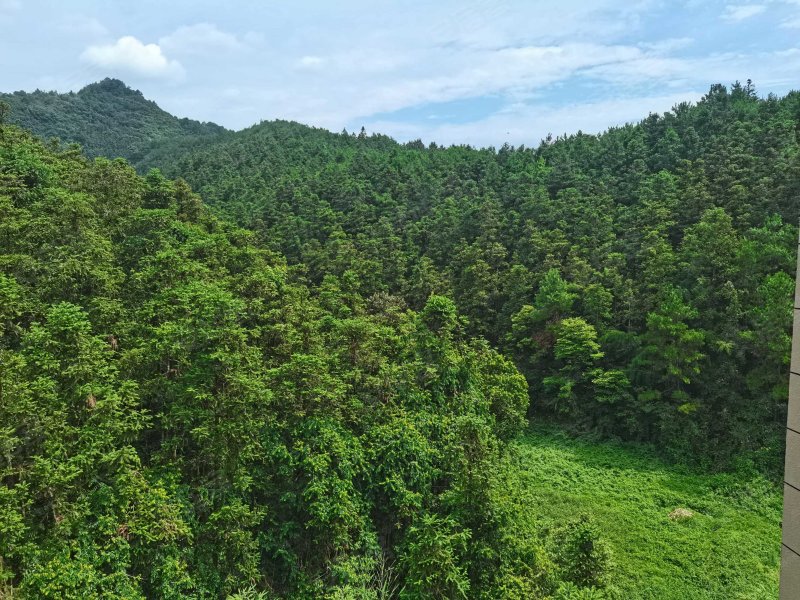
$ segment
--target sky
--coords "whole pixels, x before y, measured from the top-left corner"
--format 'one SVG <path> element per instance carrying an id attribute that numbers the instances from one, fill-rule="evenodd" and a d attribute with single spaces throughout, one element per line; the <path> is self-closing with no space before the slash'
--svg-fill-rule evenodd
<path id="1" fill-rule="evenodd" d="M 456 0 L 415 1 L 347 0 L 308 2 L 175 0 L 123 2 L 96 0 L 0 0 L 0 91 L 35 90 L 77 91 L 86 84 L 108 77 L 118 77 L 172 114 L 240 129 L 264 120 L 287 119 L 334 130 L 380 132 L 401 140 L 498 147 L 503 144 L 536 146 L 543 137 L 581 131 L 593 133 L 670 109 L 675 103 L 698 100 L 712 84 L 752 79 L 759 95 L 800 89 L 800 0 L 769 0 L 734 3 L 703 0 L 575 0 L 504 2 Z"/>

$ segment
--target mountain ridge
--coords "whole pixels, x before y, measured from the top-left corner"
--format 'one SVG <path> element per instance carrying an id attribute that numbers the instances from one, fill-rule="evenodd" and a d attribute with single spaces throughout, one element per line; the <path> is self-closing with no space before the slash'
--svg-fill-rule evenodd
<path id="1" fill-rule="evenodd" d="M 228 130 L 218 124 L 177 117 L 162 109 L 153 101 L 146 98 L 141 91 L 131 88 L 119 79 L 107 78 L 87 85 L 77 92 L 60 93 L 37 90 L 33 92 L 18 91 L 0 94 L 0 100 L 8 103 L 11 109 L 8 121 L 24 128 L 45 139 L 56 138 L 66 143 L 79 143 L 88 156 L 122 157 L 135 165 L 143 163 L 150 152 L 165 140 L 200 139 L 221 135 Z"/>

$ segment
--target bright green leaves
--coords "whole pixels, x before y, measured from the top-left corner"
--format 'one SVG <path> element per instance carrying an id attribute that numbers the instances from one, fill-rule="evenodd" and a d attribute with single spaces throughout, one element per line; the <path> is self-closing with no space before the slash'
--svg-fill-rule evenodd
<path id="1" fill-rule="evenodd" d="M 332 553 L 345 551 L 364 528 L 363 500 L 355 485 L 363 477 L 365 468 L 363 449 L 360 442 L 353 434 L 332 421 L 311 418 L 304 422 L 296 431 L 297 439 L 292 449 L 295 459 L 297 478 L 303 482 L 299 492 L 302 502 L 298 509 L 306 515 L 303 524 L 320 548 Z"/>
<path id="2" fill-rule="evenodd" d="M 120 379 L 107 341 L 91 333 L 91 325 L 84 310 L 65 302 L 49 309 L 44 323 L 35 323 L 23 337 L 14 373 L 2 373 L 3 401 L 0 405 L 1 422 L 14 424 L 16 441 L 9 440 L 6 477 L 13 474 L 17 484 L 5 489 L 13 508 L 13 498 L 25 489 L 37 519 L 30 527 L 40 543 L 37 552 L 4 549 L 17 564 L 31 560 L 22 589 L 35 597 L 96 596 L 138 597 L 137 586 L 129 574 L 132 559 L 149 544 L 178 540 L 188 533 L 177 508 L 158 483 L 142 477 L 140 460 L 134 445 L 150 420 L 138 406 L 137 387 L 132 381 Z M 14 539 L 13 529 L 7 533 Z"/>
<path id="3" fill-rule="evenodd" d="M 406 571 L 405 584 L 401 590 L 400 597 L 404 599 L 418 599 L 429 598 L 439 600 L 454 600 L 460 598 L 468 598 L 470 586 L 460 559 L 466 549 L 470 536 L 468 532 L 458 528 L 458 524 L 454 520 L 443 519 L 435 515 L 425 514 L 410 529 L 401 560 Z"/>
<path id="4" fill-rule="evenodd" d="M 579 288 L 563 280 L 558 271 L 552 269 L 547 272 L 535 297 L 534 306 L 524 306 L 512 319 L 513 336 L 524 360 L 529 363 L 528 378 L 539 380 L 537 399 L 546 408 L 554 413 L 596 425 L 607 418 L 608 408 L 599 408 L 597 404 L 609 405 L 627 396 L 628 380 L 621 369 L 606 370 L 602 364 L 604 353 L 601 348 L 596 327 L 584 317 L 568 316 L 573 311 L 582 310 L 600 324 L 607 319 L 610 300 L 608 292 L 601 286 L 594 284 L 588 287 L 583 295 L 577 293 Z"/>
<path id="5" fill-rule="evenodd" d="M 754 328 L 753 332 L 748 332 L 746 337 L 754 343 L 758 349 L 756 353 L 760 354 L 776 365 L 788 365 L 791 346 L 791 339 L 787 326 L 791 321 L 795 283 L 791 277 L 782 271 L 765 277 L 763 282 L 757 289 L 758 304 L 753 307 L 752 314 Z"/>
<path id="6" fill-rule="evenodd" d="M 398 528 L 421 510 L 437 470 L 433 466 L 438 454 L 435 444 L 426 435 L 425 423 L 408 411 L 397 409 L 387 414 L 384 421 L 374 424 L 365 435 L 366 465 L 369 470 L 370 492 L 376 509 L 385 515 L 385 526 L 390 529 Z"/>
<path id="7" fill-rule="evenodd" d="M 630 382 L 625 372 L 619 369 L 607 370 L 597 369 L 591 372 L 591 382 L 594 387 L 594 396 L 596 401 L 602 404 L 614 404 L 628 398 L 630 394 Z"/>
<path id="8" fill-rule="evenodd" d="M 702 352 L 705 336 L 703 331 L 692 329 L 687 321 L 697 316 L 697 311 L 685 303 L 679 290 L 673 288 L 666 291 L 664 299 L 657 311 L 649 314 L 647 320 L 647 332 L 645 336 L 645 345 L 642 353 L 645 359 L 653 369 L 653 375 L 665 379 L 669 389 L 676 390 L 682 386 L 690 384 L 692 380 L 700 371 L 700 361 L 705 357 Z"/>
<path id="9" fill-rule="evenodd" d="M 788 379 L 783 376 L 790 362 L 792 313 L 795 283 L 792 277 L 783 272 L 778 272 L 764 277 L 763 281 L 756 291 L 756 302 L 749 314 L 753 329 L 740 332 L 740 336 L 749 354 L 754 360 L 754 365 L 747 378 L 747 386 L 756 392 L 770 398 L 777 404 L 782 404 L 788 393 Z"/>
<path id="10" fill-rule="evenodd" d="M 572 583 L 582 588 L 604 587 L 611 561 L 609 549 L 599 538 L 597 528 L 588 516 L 582 515 L 576 519 L 556 528 L 551 534 L 550 542 L 554 547 L 555 562 L 559 571 L 560 578 L 564 581 Z"/>
<path id="11" fill-rule="evenodd" d="M 47 155 L 39 146 L 16 139 L 8 138 L 22 138 L 19 132 L 13 130 L 0 146 L 0 175 L 4 190 L 11 192 L 10 196 L 20 204 L 26 204 L 38 196 L 42 188 L 46 188 L 54 176 L 52 164 Z"/>
<path id="12" fill-rule="evenodd" d="M 578 296 L 567 282 L 563 280 L 558 270 L 550 269 L 545 274 L 534 300 L 535 313 L 531 317 L 537 322 L 556 320 L 568 314 Z"/>
<path id="13" fill-rule="evenodd" d="M 145 178 L 145 186 L 142 198 L 142 207 L 149 209 L 164 209 L 173 207 L 175 203 L 175 193 L 174 184 L 165 178 L 158 169 L 151 169 Z"/>
<path id="14" fill-rule="evenodd" d="M 553 388 L 562 388 L 568 396 L 569 382 L 563 381 L 553 374 L 553 346 L 555 342 L 555 332 L 561 320 L 572 308 L 577 296 L 573 291 L 569 283 L 564 280 L 556 269 L 550 269 L 544 276 L 534 300 L 534 305 L 524 305 L 511 319 L 511 333 L 508 339 L 516 345 L 518 361 L 524 365 L 524 372 L 529 381 L 538 387 L 541 385 Z M 549 376 L 557 379 L 551 379 L 549 383 L 544 380 Z"/>
<path id="15" fill-rule="evenodd" d="M 215 508 L 197 531 L 197 551 L 198 559 L 204 568 L 198 573 L 200 580 L 205 579 L 207 587 L 218 590 L 223 594 L 227 595 L 247 585 L 253 585 L 262 579 L 260 568 L 261 559 L 256 532 L 264 519 L 264 510 L 252 507 L 238 498 L 231 498 L 227 503 Z"/>
<path id="16" fill-rule="evenodd" d="M 451 300 L 445 297 L 433 295 L 428 300 L 421 313 L 421 321 L 430 331 L 445 341 L 451 339 L 458 322 L 455 305 Z"/>
<path id="17" fill-rule="evenodd" d="M 562 320 L 553 329 L 555 340 L 553 352 L 558 373 L 544 378 L 543 382 L 545 389 L 549 394 L 548 402 L 555 411 L 575 415 L 587 412 L 585 408 L 581 409 L 578 405 L 581 400 L 587 401 L 593 397 L 592 382 L 603 378 L 602 371 L 594 367 L 603 356 L 597 338 L 595 327 L 578 317 L 571 317 Z"/>
<path id="18" fill-rule="evenodd" d="M 91 297 L 113 294 L 121 279 L 121 273 L 113 264 L 113 253 L 109 233 L 99 226 L 100 222 L 94 210 L 92 200 L 83 195 L 59 189 L 48 189 L 32 206 L 9 214 L 9 221 L 5 226 L 13 229 L 13 238 L 10 230 L 5 243 L 1 242 L 9 270 L 23 286 L 36 284 L 38 296 L 49 302 L 64 300 L 80 303 Z"/>
<path id="19" fill-rule="evenodd" d="M 25 291 L 17 282 L 15 278 L 0 273 L 0 349 L 11 342 L 10 341 L 19 335 L 20 329 L 18 322 L 27 309 L 25 301 Z"/>
<path id="20" fill-rule="evenodd" d="M 581 389 L 587 378 L 587 372 L 602 355 L 596 341 L 597 335 L 594 327 L 579 318 L 566 318 L 554 327 L 554 356 L 559 373 L 543 378 L 543 384 L 549 396 L 548 403 L 556 411 L 569 414 L 575 414 L 577 400 L 582 396 Z"/>
<path id="21" fill-rule="evenodd" d="M 503 445 L 525 426 L 528 406 L 571 427 L 652 442 L 674 457 L 698 460 L 711 455 L 724 466 L 740 451 L 778 456 L 783 405 L 796 230 L 771 213 L 796 220 L 797 167 L 793 101 L 742 99 L 718 88 L 695 109 L 687 107 L 597 136 L 581 134 L 530 149 L 482 150 L 399 145 L 379 136 L 338 135 L 278 121 L 219 138 L 220 145 L 168 143 L 152 155 L 253 231 L 242 231 L 213 216 L 187 184 L 151 171 L 143 178 L 122 161 L 81 159 L 76 150 L 48 150 L 11 126 L 4 128 L 0 151 L 0 579 L 34 598 L 63 595 L 125 597 L 284 597 L 372 598 L 382 590 L 411 597 L 595 597 L 589 586 L 602 583 L 603 556 L 587 523 L 566 526 L 548 553 L 533 529 L 520 535 L 506 510 Z M 484 341 L 469 339 L 478 332 L 513 356 L 517 366 Z M 110 81 L 88 95 L 125 92 Z"/>
<path id="22" fill-rule="evenodd" d="M 577 369 L 586 368 L 593 364 L 603 356 L 597 341 L 597 333 L 594 327 L 581 318 L 575 317 L 563 319 L 555 329 L 555 336 L 554 355 L 557 360 L 562 361 L 569 369 Z"/>
<path id="23" fill-rule="evenodd" d="M 489 410 L 495 421 L 497 434 L 502 439 L 510 439 L 521 431 L 526 422 L 526 415 L 529 402 L 527 382 L 508 358 L 482 344 L 475 344 L 476 355 L 474 362 L 479 374 L 479 388 L 489 404 Z"/>
<path id="24" fill-rule="evenodd" d="M 554 342 L 553 329 L 572 309 L 574 303 L 578 296 L 573 291 L 574 287 L 564 280 L 556 269 L 550 269 L 544 276 L 534 300 L 534 305 L 524 305 L 512 318 L 512 338 L 520 349 L 531 352 L 535 355 L 550 350 Z"/>

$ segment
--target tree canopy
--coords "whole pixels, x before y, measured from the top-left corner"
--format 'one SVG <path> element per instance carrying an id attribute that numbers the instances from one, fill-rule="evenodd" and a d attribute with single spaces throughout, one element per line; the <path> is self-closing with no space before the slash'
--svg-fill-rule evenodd
<path id="1" fill-rule="evenodd" d="M 551 531 L 517 531 L 507 509 L 503 477 L 504 448 L 532 418 L 552 421 L 570 430 L 651 444 L 671 459 L 715 470 L 745 464 L 769 474 L 781 465 L 800 184 L 800 94 L 759 99 L 751 85 L 713 86 L 700 102 L 596 135 L 579 134 L 544 141 L 536 148 L 400 145 L 386 136 L 338 134 L 278 120 L 235 133 L 170 116 L 120 82 L 107 80 L 74 94 L 6 94 L 11 111 L 0 120 L 0 588 L 34 598 L 184 598 L 601 598 L 609 558 L 591 523 L 582 518 Z M 61 141 L 42 142 L 8 121 Z"/>

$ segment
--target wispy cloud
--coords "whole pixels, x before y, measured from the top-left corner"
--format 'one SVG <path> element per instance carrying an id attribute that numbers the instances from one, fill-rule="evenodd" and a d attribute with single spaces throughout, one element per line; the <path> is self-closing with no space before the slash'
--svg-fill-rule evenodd
<path id="1" fill-rule="evenodd" d="M 760 4 L 747 4 L 745 5 L 727 5 L 722 15 L 723 20 L 731 22 L 737 22 L 749 19 L 766 11 L 766 5 Z"/>
<path id="2" fill-rule="evenodd" d="M 300 58 L 297 62 L 298 67 L 305 69 L 316 69 L 322 67 L 325 63 L 325 59 L 321 57 L 317 56 L 308 55 Z"/>
<path id="3" fill-rule="evenodd" d="M 234 34 L 220 30 L 216 25 L 208 23 L 200 23 L 193 25 L 180 27 L 170 34 L 159 39 L 159 45 L 164 51 L 179 55 L 184 54 L 203 54 L 239 50 L 245 47 L 245 41 L 241 40 Z"/>
<path id="4" fill-rule="evenodd" d="M 550 133 L 557 135 L 582 131 L 586 133 L 598 133 L 612 126 L 638 121 L 651 112 L 664 112 L 681 102 L 698 100 L 701 94 L 688 90 L 666 95 L 649 95 L 633 98 L 624 98 L 593 102 L 568 104 L 563 106 L 541 105 L 516 105 L 474 122 L 459 124 L 447 123 L 432 127 L 428 124 L 413 124 L 389 121 L 366 121 L 367 130 L 386 133 L 403 140 L 420 139 L 426 142 L 434 141 L 438 143 L 451 144 L 467 143 L 476 146 L 500 145 L 506 142 L 516 145 L 535 146 Z"/>
<path id="5" fill-rule="evenodd" d="M 800 49 L 789 48 L 771 52 L 739 53 L 735 52 L 717 53 L 701 56 L 677 58 L 669 57 L 646 56 L 622 63 L 601 66 L 588 71 L 592 75 L 598 77 L 609 83 L 635 87 L 647 84 L 654 84 L 670 87 L 683 87 L 702 88 L 713 82 L 729 82 L 751 78 L 760 87 L 769 89 L 778 86 L 789 85 L 796 80 L 795 74 L 800 70 Z"/>
<path id="6" fill-rule="evenodd" d="M 66 18 L 59 21 L 61 30 L 75 36 L 79 36 L 86 40 L 86 38 L 97 38 L 108 35 L 109 31 L 97 18 L 89 17 L 82 15 L 70 15 Z"/>
<path id="7" fill-rule="evenodd" d="M 434 56 L 435 68 L 414 65 L 416 58 L 413 53 L 373 52 L 365 51 L 362 56 L 354 56 L 352 51 L 327 57 L 305 56 L 296 60 L 298 66 L 319 71 L 314 81 L 301 76 L 295 81 L 285 81 L 281 89 L 270 91 L 269 104 L 282 107 L 287 118 L 302 119 L 313 113 L 317 115 L 318 123 L 334 127 L 357 117 L 393 111 L 408 107 L 497 94 L 507 95 L 511 98 L 526 98 L 534 94 L 536 89 L 568 78 L 580 71 L 602 65 L 622 63 L 641 57 L 643 52 L 637 47 L 575 43 L 549 46 L 532 46 L 463 50 L 456 53 L 441 51 Z M 314 93 L 301 93 L 301 88 Z"/>
<path id="8" fill-rule="evenodd" d="M 22 5 L 20 0 L 0 0 L 0 21 L 4 22 L 8 22 L 16 17 L 17 14 L 21 12 Z"/>
<path id="9" fill-rule="evenodd" d="M 301 8 L 285 3 L 254 3 L 248 12 L 232 11 L 219 4 L 175 0 L 161 7 L 156 20 L 146 4 L 133 4 L 124 11 L 102 8 L 93 0 L 75 0 L 68 5 L 44 0 L 0 0 L 0 22 L 15 21 L 0 34 L 0 54 L 15 55 L 14 65 L 0 71 L 0 85 L 7 89 L 34 89 L 46 78 L 48 88 L 73 89 L 108 75 L 119 76 L 176 114 L 242 128 L 263 119 L 286 118 L 338 130 L 379 122 L 390 124 L 395 135 L 441 134 L 446 140 L 506 140 L 506 131 L 530 142 L 523 130 L 572 131 L 591 117 L 580 106 L 592 106 L 589 113 L 637 119 L 652 101 L 685 93 L 691 98 L 708 90 L 708 84 L 752 78 L 760 92 L 785 92 L 797 83 L 800 61 L 796 53 L 800 0 L 682 0 L 680 10 L 664 0 L 555 0 L 494 2 L 489 0 L 410 0 L 401 7 L 390 3 L 375 11 L 371 0 L 344 0 Z M 54 40 L 49 44 L 29 44 L 35 35 Z M 4 17 L 2 8 L 14 5 L 17 11 Z M 514 128 L 514 117 L 526 125 Z"/>

